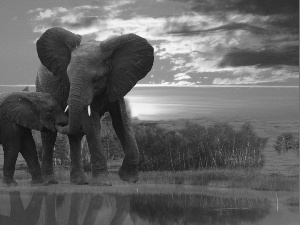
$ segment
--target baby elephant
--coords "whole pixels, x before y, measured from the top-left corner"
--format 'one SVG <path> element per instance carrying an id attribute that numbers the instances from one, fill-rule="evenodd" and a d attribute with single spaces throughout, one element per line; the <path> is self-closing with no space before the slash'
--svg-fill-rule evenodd
<path id="1" fill-rule="evenodd" d="M 0 143 L 3 147 L 4 153 L 3 180 L 4 183 L 10 186 L 16 186 L 17 182 L 13 179 L 17 157 L 19 152 L 22 154 L 28 166 L 29 171 L 31 174 L 32 178 L 31 185 L 44 183 L 43 182 L 40 165 L 38 159 L 35 143 L 33 139 L 31 131 L 32 129 L 46 132 L 56 132 L 55 125 L 65 125 L 68 120 L 59 105 L 51 95 L 44 93 L 32 92 L 34 93 L 26 92 L 14 92 L 12 93 L 4 93 L 0 94 Z"/>

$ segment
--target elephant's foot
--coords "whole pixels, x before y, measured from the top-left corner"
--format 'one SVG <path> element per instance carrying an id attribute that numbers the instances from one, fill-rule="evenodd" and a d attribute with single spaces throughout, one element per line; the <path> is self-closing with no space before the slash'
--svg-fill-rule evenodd
<path id="1" fill-rule="evenodd" d="M 95 176 L 92 177 L 89 183 L 91 187 L 92 186 L 112 186 L 112 182 L 111 181 L 108 177 L 108 174 L 106 173 L 104 174 L 102 174 Z"/>
<path id="2" fill-rule="evenodd" d="M 44 185 L 53 184 L 58 184 L 58 182 L 54 175 L 55 174 L 49 174 L 47 175 L 43 175 L 43 183 Z"/>
<path id="3" fill-rule="evenodd" d="M 2 182 L 8 186 L 11 187 L 18 186 L 18 183 L 12 178 L 3 178 Z"/>
<path id="4" fill-rule="evenodd" d="M 129 170 L 131 171 L 121 168 L 123 167 L 121 167 L 118 172 L 119 177 L 124 181 L 130 182 L 131 183 L 135 183 L 139 180 L 137 168 L 136 170 Z"/>
<path id="5" fill-rule="evenodd" d="M 70 183 L 78 185 L 84 185 L 90 183 L 88 182 L 88 178 L 87 175 L 83 172 L 85 171 L 79 171 L 75 172 L 71 172 L 70 179 Z"/>

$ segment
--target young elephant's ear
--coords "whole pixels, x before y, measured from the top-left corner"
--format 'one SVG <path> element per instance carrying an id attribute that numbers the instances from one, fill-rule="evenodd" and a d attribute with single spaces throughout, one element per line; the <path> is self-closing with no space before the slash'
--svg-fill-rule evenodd
<path id="1" fill-rule="evenodd" d="M 65 73 L 66 73 L 67 67 L 69 63 L 71 58 L 71 54 L 72 50 L 76 48 L 80 44 L 81 40 L 81 36 L 73 33 L 64 29 L 59 27 L 54 27 L 56 28 L 51 28 L 45 31 L 42 35 L 37 41 L 36 44 L 38 56 L 42 64 L 50 71 L 55 75 L 59 75 Z"/>
<path id="2" fill-rule="evenodd" d="M 107 94 L 110 101 L 113 102 L 122 97 L 126 95 L 136 84 L 140 80 L 145 77 L 152 67 L 154 59 L 154 51 L 152 46 L 148 43 L 146 39 L 134 34 L 127 34 L 125 35 L 117 36 L 102 42 L 100 46 L 102 51 L 107 52 L 110 58 L 111 66 L 108 79 L 108 83 Z"/>
<path id="3" fill-rule="evenodd" d="M 41 123 L 39 118 L 39 114 L 35 104 L 31 103 L 33 102 L 25 96 L 24 96 L 17 94 L 11 94 L 4 100 L 1 106 L 1 111 L 6 119 L 10 120 L 10 121 L 18 124 L 21 126 L 31 129 L 42 131 L 43 127 Z"/>

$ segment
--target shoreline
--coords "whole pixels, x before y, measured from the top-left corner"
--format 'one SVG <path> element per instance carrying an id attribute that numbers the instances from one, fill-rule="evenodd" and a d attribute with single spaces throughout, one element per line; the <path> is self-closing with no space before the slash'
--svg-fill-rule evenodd
<path id="1" fill-rule="evenodd" d="M 299 175 L 289 176 L 274 174 L 269 175 L 261 173 L 258 169 L 211 169 L 213 170 L 181 171 L 176 172 L 164 171 L 139 172 L 139 181 L 135 185 L 173 185 L 178 187 L 189 186 L 200 186 L 208 188 L 227 188 L 244 189 L 256 191 L 276 191 L 299 192 Z M 70 187 L 75 187 L 81 185 L 74 185 L 69 183 L 69 170 L 62 168 L 55 168 L 55 175 L 60 184 L 66 185 Z M 14 178 L 18 182 L 20 186 L 32 188 L 30 184 L 31 177 L 29 173 L 25 171 L 16 171 Z M 109 177 L 114 185 L 133 185 L 119 179 L 116 170 L 109 170 Z M 0 185 L 0 190 L 6 185 Z M 90 178 L 91 174 L 86 173 Z M 50 186 L 57 186 L 55 185 L 47 185 Z"/>

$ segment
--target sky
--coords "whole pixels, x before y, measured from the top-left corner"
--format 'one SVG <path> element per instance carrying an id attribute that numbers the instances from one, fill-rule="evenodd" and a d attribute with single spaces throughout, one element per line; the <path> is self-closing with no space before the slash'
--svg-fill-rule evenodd
<path id="1" fill-rule="evenodd" d="M 0 26 L 1 30 L 0 47 L 1 84 L 33 84 L 39 61 L 36 53 L 35 42 L 46 29 L 56 26 L 62 27 L 83 36 L 83 42 L 92 39 L 102 41 L 113 35 L 119 35 L 131 32 L 146 38 L 155 48 L 155 61 L 152 71 L 138 84 L 189 85 L 202 85 L 206 84 L 227 85 L 298 85 L 299 81 L 299 0 L 293 0 L 157 0 L 112 0 L 108 1 L 92 0 L 29 0 L 25 1 L 15 0 L 13 1 L 0 1 Z"/>
<path id="2" fill-rule="evenodd" d="M 151 87 L 156 86 L 171 87 L 176 86 L 183 87 L 201 87 L 206 84 L 215 87 L 243 87 L 248 86 L 277 87 L 295 87 L 299 85 L 299 0 L 150 0 L 29 0 L 25 1 L 19 0 L 7 1 L 0 1 L 0 27 L 1 31 L 0 40 L 0 88 L 21 85 L 33 85 L 37 69 L 40 63 L 36 51 L 35 42 L 45 30 L 51 27 L 61 27 L 83 36 L 82 43 L 92 39 L 100 41 L 104 40 L 111 36 L 129 33 L 134 33 L 147 39 L 154 47 L 155 59 L 153 67 L 147 76 L 138 83 L 138 87 Z M 184 92 L 178 89 L 179 94 Z M 141 89 L 146 93 L 146 88 Z"/>

